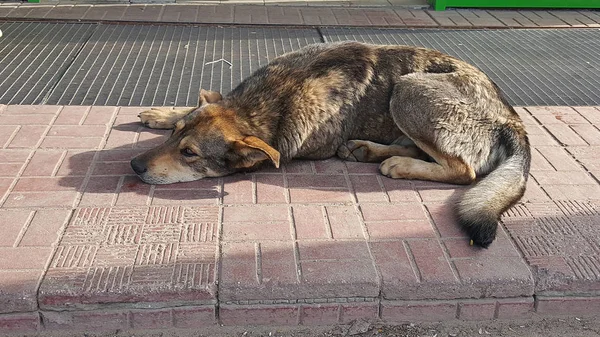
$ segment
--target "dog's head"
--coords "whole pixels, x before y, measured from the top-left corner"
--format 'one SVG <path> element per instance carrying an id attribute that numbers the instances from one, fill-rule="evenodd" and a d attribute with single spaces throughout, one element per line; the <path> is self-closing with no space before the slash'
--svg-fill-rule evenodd
<path id="1" fill-rule="evenodd" d="M 165 184 L 197 180 L 206 177 L 217 177 L 252 168 L 266 160 L 270 160 L 275 166 L 279 168 L 280 153 L 256 136 L 246 134 L 243 130 L 244 124 L 234 112 L 221 104 L 221 95 L 215 92 L 201 90 L 199 107 L 175 124 L 174 132 L 165 143 L 138 156 L 131 161 L 131 166 L 136 173 L 144 182 L 152 184 Z"/>

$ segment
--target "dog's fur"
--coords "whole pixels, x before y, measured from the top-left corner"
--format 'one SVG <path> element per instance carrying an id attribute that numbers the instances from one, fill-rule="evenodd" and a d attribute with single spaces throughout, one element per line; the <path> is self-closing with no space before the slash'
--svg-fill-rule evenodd
<path id="1" fill-rule="evenodd" d="M 524 192 L 530 165 L 530 148 L 522 121 L 503 97 L 498 87 L 481 71 L 462 61 L 434 50 L 404 46 L 377 46 L 353 42 L 312 45 L 279 57 L 249 77 L 223 98 L 219 93 L 201 90 L 198 108 L 184 110 L 154 109 L 140 113 L 142 123 L 152 128 L 173 128 L 174 132 L 164 144 L 133 159 L 132 168 L 146 183 L 165 184 L 227 175 L 238 171 L 256 168 L 263 162 L 270 162 L 277 166 L 294 158 L 322 159 L 337 155 L 344 159 L 363 161 L 382 161 L 380 169 L 384 175 L 394 178 L 416 179 L 461 184 L 477 183 L 463 195 L 456 208 L 459 222 L 477 245 L 486 247 L 494 240 L 500 215 L 521 198 Z"/>

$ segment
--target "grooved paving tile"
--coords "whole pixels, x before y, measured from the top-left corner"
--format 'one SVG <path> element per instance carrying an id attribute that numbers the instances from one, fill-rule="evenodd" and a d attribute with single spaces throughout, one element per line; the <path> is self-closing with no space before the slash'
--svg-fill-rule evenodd
<path id="1" fill-rule="evenodd" d="M 208 26 L 146 25 L 101 25 L 96 29 L 72 64 L 58 83 L 48 100 L 48 104 L 88 105 L 177 106 L 196 106 L 200 87 L 227 93 L 244 78 L 274 57 L 321 40 L 315 29 L 212 27 Z"/>
<path id="2" fill-rule="evenodd" d="M 593 88 L 600 86 L 600 78 L 594 70 L 600 67 L 599 59 L 593 56 L 600 52 L 600 40 L 595 31 L 584 29 L 554 30 L 531 29 L 527 30 L 436 30 L 400 29 L 350 28 L 334 28 L 326 27 L 321 30 L 326 41 L 331 42 L 347 40 L 355 40 L 379 44 L 397 44 L 421 46 L 436 49 L 470 62 L 481 69 L 497 83 L 513 105 L 600 105 L 600 93 Z M 434 18 L 443 17 L 454 22 L 458 25 L 472 25 L 461 15 L 462 11 L 435 12 Z"/>
<path id="3" fill-rule="evenodd" d="M 598 283 L 600 279 L 600 226 L 600 201 L 574 200 L 572 196 L 569 200 L 560 200 L 556 198 L 553 202 L 541 203 L 526 203 L 517 207 L 523 211 L 503 217 L 503 221 L 510 235 L 532 269 L 536 284 L 536 293 L 541 294 L 562 291 L 573 294 L 584 293 L 600 289 Z"/>
<path id="4" fill-rule="evenodd" d="M 0 75 L 0 103 L 36 104 L 189 106 L 196 103 L 198 90 L 202 88 L 228 92 L 244 78 L 276 56 L 312 43 L 322 42 L 317 29 L 263 28 L 157 25 L 106 25 L 39 23 L 1 23 L 8 45 L 0 49 L 0 63 L 7 63 Z M 417 45 L 434 48 L 462 58 L 480 67 L 503 89 L 510 102 L 517 105 L 600 105 L 600 94 L 592 89 L 600 85 L 600 80 L 593 69 L 600 67 L 594 55 L 600 50 L 599 40 L 593 31 L 580 29 L 557 30 L 436 30 L 346 28 L 321 28 L 326 41 L 357 40 L 376 43 Z M 381 9 L 321 8 L 323 9 L 261 6 L 202 6 L 206 13 L 185 13 L 187 23 L 197 16 L 204 22 L 216 17 L 225 17 L 243 16 L 249 23 L 290 24 L 307 21 L 315 25 L 370 25 L 407 24 L 425 26 L 434 24 L 429 16 L 424 17 L 417 11 L 402 11 L 392 12 Z M 465 11 L 431 12 L 458 25 L 484 24 L 488 26 L 511 25 L 501 18 L 501 12 Z M 108 9 L 92 7 L 85 14 L 91 17 L 108 15 Z M 547 12 L 531 11 L 538 21 L 556 20 L 562 22 L 558 17 L 546 17 Z M 178 20 L 187 6 L 176 6 L 175 12 L 162 14 Z M 130 11 L 155 10 L 161 6 L 132 6 Z M 228 13 L 213 12 L 217 8 L 228 8 Z M 124 10 L 115 6 L 117 15 Z M 48 144 L 55 147 L 61 144 Z"/>
<path id="5" fill-rule="evenodd" d="M 216 239 L 215 233 L 218 217 L 218 207 L 204 206 L 162 206 L 158 207 L 116 208 L 78 208 L 67 227 L 40 288 L 40 307 L 45 308 L 64 308 L 82 304 L 94 307 L 102 303 L 133 303 L 138 302 L 159 303 L 163 302 L 187 304 L 211 303 L 215 301 L 216 284 L 215 265 Z"/>
<path id="6" fill-rule="evenodd" d="M 0 103 L 23 104 L 38 104 L 47 102 L 47 98 L 54 86 L 60 79 L 62 73 L 68 69 L 70 63 L 76 56 L 78 51 L 94 31 L 95 25 L 87 24 L 41 23 L 25 22 L 1 22 L 0 27 L 3 33 L 2 44 L 0 48 L 0 98 Z"/>

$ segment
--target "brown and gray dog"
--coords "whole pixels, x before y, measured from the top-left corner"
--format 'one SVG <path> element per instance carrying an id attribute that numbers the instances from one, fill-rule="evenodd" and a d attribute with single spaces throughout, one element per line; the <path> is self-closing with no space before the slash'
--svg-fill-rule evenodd
<path id="1" fill-rule="evenodd" d="M 498 87 L 481 71 L 462 61 L 434 50 L 404 46 L 377 46 L 353 42 L 331 44 L 317 44 L 283 55 L 257 71 L 223 98 L 219 93 L 201 90 L 199 107 L 185 110 L 155 109 L 142 112 L 139 117 L 150 128 L 174 129 L 173 133 L 164 144 L 138 156 L 131 161 L 132 168 L 145 183 L 164 184 L 222 176 L 258 167 L 270 161 L 276 167 L 295 158 L 322 159 L 337 155 L 343 159 L 370 162 L 381 162 L 380 173 L 393 178 L 415 179 L 460 184 L 476 183 L 461 198 L 457 205 L 458 220 L 476 245 L 487 247 L 494 240 L 500 215 L 519 200 L 524 193 L 530 165 L 529 142 L 521 119 L 503 97 Z"/>

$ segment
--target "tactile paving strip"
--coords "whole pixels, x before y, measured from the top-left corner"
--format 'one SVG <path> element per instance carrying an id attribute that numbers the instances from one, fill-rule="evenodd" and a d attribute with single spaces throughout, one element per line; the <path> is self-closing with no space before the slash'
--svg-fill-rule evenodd
<path id="1" fill-rule="evenodd" d="M 509 30 L 465 30 L 405 29 L 339 28 L 322 28 L 323 37 L 329 42 L 348 40 L 354 40 L 379 44 L 403 44 L 420 46 L 437 49 L 465 60 L 477 66 L 489 75 L 504 91 L 514 105 L 596 105 L 600 104 L 600 45 L 600 35 L 597 29 L 577 29 L 559 30 L 545 29 Z"/>
<path id="2" fill-rule="evenodd" d="M 100 26 L 50 96 L 47 104 L 145 106 L 188 106 L 197 104 L 199 88 L 228 92 L 244 78 L 274 57 L 310 44 L 320 42 L 320 37 L 316 29 L 248 28 L 189 26 L 106 25 Z"/>
<path id="3" fill-rule="evenodd" d="M 600 34 L 594 29 L 542 30 L 452 30 L 417 29 L 329 28 L 316 29 L 311 28 L 218 27 L 165 25 L 111 25 L 40 23 L 15 23 L 0 23 L 5 36 L 0 40 L 0 104 L 37 104 L 155 106 L 187 106 L 196 104 L 198 89 L 203 88 L 228 92 L 244 78 L 276 56 L 322 40 L 331 41 L 354 40 L 384 44 L 409 44 L 439 49 L 477 65 L 494 79 L 514 105 L 600 105 L 600 58 Z"/>
<path id="4" fill-rule="evenodd" d="M 20 22 L 0 24 L 3 35 L 0 39 L 0 104 L 23 104 L 42 103 L 47 95 L 51 92 L 54 86 L 71 64 L 86 41 L 92 34 L 97 25 L 90 24 L 63 24 Z"/>

